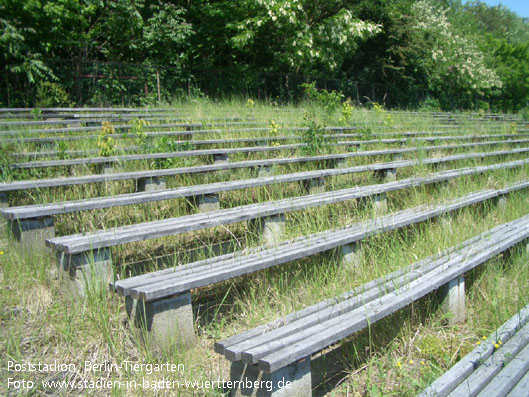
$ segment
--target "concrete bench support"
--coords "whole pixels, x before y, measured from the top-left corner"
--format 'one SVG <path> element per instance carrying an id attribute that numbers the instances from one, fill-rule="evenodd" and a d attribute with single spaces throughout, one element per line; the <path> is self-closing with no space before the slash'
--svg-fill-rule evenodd
<path id="1" fill-rule="evenodd" d="M 186 292 L 171 297 L 145 302 L 141 300 L 137 300 L 127 297 L 126 303 L 127 313 L 133 325 L 140 331 L 142 339 L 146 346 L 154 350 L 164 350 L 175 343 L 186 348 L 191 347 L 196 341 L 192 308 L 191 292 Z"/>
<path id="2" fill-rule="evenodd" d="M 210 212 L 220 210 L 220 200 L 218 194 L 207 194 L 203 195 L 195 196 L 191 197 L 191 205 L 197 208 L 199 212 Z"/>
<path id="3" fill-rule="evenodd" d="M 251 221 L 251 224 L 256 231 L 261 235 L 261 239 L 264 244 L 274 245 L 280 242 L 284 237 L 286 229 L 286 220 L 284 214 L 279 214 L 255 219 Z"/>
<path id="4" fill-rule="evenodd" d="M 42 251 L 45 247 L 45 240 L 55 236 L 54 219 L 52 216 L 45 216 L 45 217 L 14 220 L 9 221 L 9 227 L 13 236 L 23 249 Z"/>
<path id="5" fill-rule="evenodd" d="M 217 165 L 219 165 L 229 163 L 229 158 L 228 154 L 219 153 L 217 154 L 213 154 L 213 163 Z M 215 172 L 220 176 L 220 177 L 225 178 L 229 177 L 230 170 L 219 170 Z"/>
<path id="6" fill-rule="evenodd" d="M 104 163 L 96 164 L 95 167 L 95 172 L 101 174 L 109 174 L 115 172 L 114 162 L 106 162 Z"/>
<path id="7" fill-rule="evenodd" d="M 8 194 L 8 193 L 3 192 L 1 193 L 0 194 L 0 208 L 5 208 L 9 207 Z"/>
<path id="8" fill-rule="evenodd" d="M 350 244 L 344 245 L 340 247 L 341 259 L 342 264 L 347 268 L 350 269 L 358 268 L 361 264 L 364 257 L 364 253 L 361 244 L 358 242 L 354 242 Z"/>
<path id="9" fill-rule="evenodd" d="M 384 169 L 375 171 L 375 174 L 377 178 L 385 183 L 389 182 L 393 182 L 396 181 L 397 177 L 397 172 L 396 168 L 392 168 L 388 169 Z"/>
<path id="10" fill-rule="evenodd" d="M 465 286 L 464 277 L 463 275 L 451 281 L 442 288 L 443 299 L 442 306 L 444 311 L 451 314 L 450 321 L 449 319 L 450 324 L 455 324 L 465 320 L 466 316 L 465 309 Z"/>
<path id="11" fill-rule="evenodd" d="M 87 291 L 87 287 L 98 286 L 105 288 L 112 279 L 113 273 L 111 254 L 110 248 L 102 248 L 97 250 L 84 252 L 76 254 L 69 254 L 57 251 L 56 255 L 58 264 L 63 273 L 65 279 L 68 283 L 72 293 L 81 297 L 86 296 Z"/>
<path id="12" fill-rule="evenodd" d="M 217 154 L 213 154 L 213 158 L 214 164 L 223 164 L 229 162 L 229 158 L 228 154 L 219 153 Z"/>
<path id="13" fill-rule="evenodd" d="M 148 192 L 167 189 L 166 183 L 164 178 L 156 177 L 150 177 L 146 178 L 142 178 L 137 181 L 137 192 Z"/>
<path id="14" fill-rule="evenodd" d="M 301 397 L 312 396 L 312 387 L 310 361 L 310 355 L 302 360 L 279 369 L 270 373 L 259 371 L 256 365 L 246 365 L 240 361 L 232 362 L 230 372 L 230 380 L 234 386 L 231 390 L 230 396 L 235 397 Z"/>
<path id="15" fill-rule="evenodd" d="M 503 196 L 498 197 L 497 201 L 497 205 L 499 209 L 503 211 L 506 208 L 507 204 L 507 200 L 506 196 L 502 195 Z"/>
<path id="16" fill-rule="evenodd" d="M 258 166 L 257 169 L 258 177 L 265 177 L 272 176 L 273 172 L 273 167 L 269 165 L 261 165 L 263 166 Z"/>
<path id="17" fill-rule="evenodd" d="M 347 168 L 348 164 L 347 163 L 347 159 L 345 158 L 339 158 L 331 161 L 330 168 Z"/>
<path id="18" fill-rule="evenodd" d="M 374 216 L 377 216 L 385 214 L 388 212 L 387 198 L 385 193 L 380 193 L 382 194 L 377 194 L 372 197 L 373 208 Z"/>
<path id="19" fill-rule="evenodd" d="M 309 194 L 316 194 L 325 192 L 325 178 L 323 177 L 318 177 L 320 178 L 315 178 L 302 181 L 303 185 L 304 188 L 308 195 Z"/>

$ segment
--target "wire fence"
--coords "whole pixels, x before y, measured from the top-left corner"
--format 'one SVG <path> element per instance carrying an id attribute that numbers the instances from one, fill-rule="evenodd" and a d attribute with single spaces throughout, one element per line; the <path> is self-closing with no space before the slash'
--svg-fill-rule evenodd
<path id="1" fill-rule="evenodd" d="M 58 79 L 55 84 L 65 91 L 72 105 L 81 106 L 120 106 L 147 105 L 162 101 L 171 101 L 188 97 L 206 96 L 212 98 L 243 97 L 272 101 L 279 103 L 299 101 L 303 95 L 302 83 L 315 82 L 317 87 L 341 92 L 354 103 L 378 102 L 390 107 L 414 105 L 420 103 L 428 97 L 428 91 L 420 89 L 403 92 L 392 86 L 383 84 L 359 82 L 352 80 L 290 74 L 269 73 L 253 71 L 237 72 L 230 70 L 192 70 L 156 65 L 87 61 L 73 61 L 53 59 L 46 61 Z M 6 73 L 4 76 L 6 89 L 1 91 L 0 98 L 3 106 L 38 106 L 44 102 L 49 105 L 60 105 L 54 97 L 57 93 L 39 90 L 37 86 L 28 84 L 24 76 Z"/>

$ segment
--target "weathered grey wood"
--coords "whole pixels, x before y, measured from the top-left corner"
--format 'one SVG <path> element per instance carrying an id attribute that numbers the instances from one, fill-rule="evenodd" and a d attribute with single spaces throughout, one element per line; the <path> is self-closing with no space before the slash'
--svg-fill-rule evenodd
<path id="1" fill-rule="evenodd" d="M 529 345 L 525 345 L 525 347 L 512 358 L 506 357 L 505 367 L 488 383 L 484 389 L 479 392 L 481 397 L 490 396 L 503 397 L 507 395 L 529 370 Z M 525 392 L 529 394 L 529 388 Z"/>
<path id="2" fill-rule="evenodd" d="M 100 123 L 104 121 L 115 122 L 131 121 L 137 119 L 148 121 L 170 121 L 184 123 L 187 121 L 185 118 L 168 115 L 163 115 L 163 113 L 154 113 L 147 116 L 143 115 L 127 115 L 105 114 L 56 114 L 52 115 L 46 114 L 42 114 L 37 117 L 42 118 L 52 118 L 55 120 L 9 121 L 0 121 L 0 127 L 20 127 L 46 125 L 67 125 L 87 123 Z M 228 117 L 222 118 L 203 119 L 205 118 L 194 119 L 194 121 L 207 123 L 215 121 L 219 122 L 226 121 L 247 121 L 254 120 L 254 118 Z M 46 133 L 48 129 L 40 129 L 39 132 Z M 61 118 L 65 118 L 68 120 L 56 120 Z M 27 131 L 21 129 L 22 133 Z M 12 116 L 12 118 L 22 118 L 16 117 Z"/>
<path id="3" fill-rule="evenodd" d="M 55 249 L 70 253 L 82 252 L 87 250 L 171 235 L 210 227 L 253 219 L 312 207 L 325 205 L 387 192 L 455 178 L 465 175 L 470 175 L 497 169 L 506 169 L 520 166 L 529 163 L 529 159 L 487 166 L 468 168 L 434 174 L 430 177 L 410 178 L 395 182 L 337 191 L 286 199 L 273 202 L 255 204 L 222 210 L 206 214 L 198 214 L 116 228 L 85 235 L 75 235 L 51 239 L 46 241 L 47 245 Z M 524 184 L 520 184 L 518 188 L 523 188 Z"/>
<path id="4" fill-rule="evenodd" d="M 529 321 L 529 305 L 522 309 L 522 310 L 512 317 L 497 330 L 488 337 L 487 341 L 485 341 L 463 358 L 434 382 L 419 395 L 419 397 L 445 397 L 468 377 L 472 372 L 495 352 L 494 343 L 500 339 L 504 345 L 520 328 L 525 326 Z"/>
<path id="5" fill-rule="evenodd" d="M 394 312 L 445 284 L 450 280 L 484 262 L 520 241 L 519 237 L 515 237 L 495 244 L 493 249 L 478 253 L 474 256 L 451 266 L 447 264 L 423 277 L 413 281 L 396 291 L 388 294 L 381 298 L 367 304 L 358 311 L 344 314 L 322 324 L 317 325 L 296 334 L 294 338 L 286 338 L 276 342 L 278 350 L 259 359 L 259 369 L 268 372 L 272 372 L 295 360 L 321 350 L 326 347 Z M 529 235 L 529 226 L 519 233 L 525 236 Z M 248 352 L 244 354 L 252 354 Z"/>
<path id="6" fill-rule="evenodd" d="M 235 355 L 234 360 L 240 360 L 242 356 L 241 344 L 245 344 L 247 341 L 256 337 L 262 337 L 266 334 L 291 323 L 305 318 L 315 313 L 333 306 L 337 304 L 373 290 L 376 291 L 383 291 L 387 288 L 391 288 L 401 284 L 403 280 L 413 280 L 423 273 L 427 273 L 436 267 L 455 257 L 462 257 L 459 251 L 468 247 L 484 238 L 489 236 L 490 232 L 485 232 L 466 241 L 458 246 L 449 248 L 439 254 L 419 261 L 402 269 L 393 272 L 378 279 L 368 282 L 357 288 L 351 291 L 346 292 L 339 296 L 313 305 L 263 325 L 241 333 L 228 338 L 215 344 L 215 351 L 221 354 L 226 354 L 226 349 L 230 348 L 231 352 Z M 504 228 L 498 227 L 498 232 L 507 231 L 512 230 L 512 222 L 504 225 Z M 525 321 L 529 320 L 529 310 L 522 319 Z M 137 278 L 150 276 L 149 275 L 137 276 Z M 120 283 L 126 283 L 128 280 L 121 280 Z"/>
<path id="7" fill-rule="evenodd" d="M 419 222 L 462 207 L 476 203 L 476 200 L 485 200 L 493 197 L 495 193 L 488 191 L 482 191 L 443 205 L 418 207 L 391 214 L 381 218 L 355 224 L 349 227 L 314 234 L 302 239 L 291 240 L 271 249 L 265 249 L 238 257 L 233 255 L 198 262 L 187 266 L 175 268 L 116 282 L 115 287 L 118 292 L 123 295 L 128 295 L 146 300 L 155 299 L 221 281 L 248 273 L 284 263 L 358 241 L 374 234 L 388 231 Z"/>
<path id="8" fill-rule="evenodd" d="M 247 147 L 239 148 L 207 149 L 162 153 L 136 154 L 105 157 L 94 157 L 59 160 L 37 161 L 17 163 L 10 164 L 9 167 L 15 169 L 40 168 L 86 164 L 93 164 L 110 161 L 112 162 L 135 161 L 197 156 L 211 156 L 217 154 L 248 153 L 277 151 L 293 149 L 297 149 L 303 146 L 302 144 L 288 144 L 290 145 Z M 362 151 L 341 155 L 345 158 L 373 156 L 436 150 L 440 146 L 415 147 L 392 149 L 383 149 L 367 151 Z M 443 145 L 444 149 L 495 145 L 500 144 L 517 144 L 529 142 L 529 140 L 502 141 L 484 142 L 472 144 L 450 145 Z M 333 146 L 350 146 L 348 141 L 331 144 Z"/>
<path id="9" fill-rule="evenodd" d="M 422 163 L 458 160 L 465 156 L 448 156 L 450 157 L 419 161 L 411 160 L 398 162 L 377 164 L 347 168 L 332 169 L 317 171 L 312 171 L 233 181 L 190 186 L 153 193 L 152 191 L 73 201 L 44 205 L 34 205 L 14 207 L 2 211 L 2 215 L 8 219 L 22 219 L 53 215 L 70 212 L 75 212 L 126 205 L 187 197 L 198 197 L 215 194 L 226 191 L 235 190 L 281 183 L 289 183 L 299 181 L 310 181 L 306 191 L 313 194 L 324 191 L 323 184 L 325 177 L 341 175 L 372 170 L 383 170 L 389 168 L 397 168 L 416 165 Z M 152 178 L 152 172 L 135 172 L 136 177 L 141 175 L 143 179 Z M 228 164 L 224 157 L 217 161 L 221 165 Z M 198 170 L 204 170 L 208 166 L 200 166 Z M 210 167 L 208 169 L 217 169 L 223 167 Z M 159 179 L 160 173 L 157 173 Z"/>
<path id="10" fill-rule="evenodd" d="M 248 342 L 244 345 L 243 360 L 248 363 L 256 363 L 257 360 L 297 341 L 302 341 L 300 332 L 303 332 L 305 336 L 310 335 L 315 335 L 309 327 L 321 325 L 323 329 L 331 324 L 330 320 L 349 312 L 353 314 L 352 310 L 360 311 L 368 304 L 373 302 L 377 299 L 383 299 L 385 295 L 398 289 L 407 286 L 412 280 L 414 281 L 419 277 L 410 277 L 410 280 L 402 280 L 399 284 L 395 283 L 393 289 L 391 285 L 385 285 L 386 288 L 380 288 L 376 290 L 372 290 L 350 300 L 342 302 L 334 306 L 327 311 L 320 311 L 316 317 L 307 324 L 307 318 L 277 329 L 272 333 L 255 338 L 250 343 L 250 348 Z M 470 253 L 468 249 L 459 254 L 450 258 L 441 265 L 445 268 L 450 263 L 457 263 L 463 259 Z M 225 355 L 230 359 L 229 353 L 234 350 L 236 351 L 241 349 L 241 345 L 234 348 L 233 346 L 226 350 Z M 426 274 L 420 274 L 424 268 L 417 269 L 420 278 L 426 277 Z M 339 313 L 334 314 L 335 308 Z M 437 270 L 439 266 L 430 270 Z M 347 310 L 343 310 L 344 306 Z M 277 331 L 279 331 L 280 338 Z"/>
<path id="11" fill-rule="evenodd" d="M 231 338 L 226 342 L 217 343 L 216 349 L 226 355 L 231 351 L 239 351 L 239 356 L 233 356 L 234 361 L 240 359 L 240 351 L 244 349 L 244 362 L 253 363 L 259 360 L 259 369 L 266 371 L 274 371 L 295 360 L 299 350 L 308 351 L 306 344 L 315 343 L 322 339 L 322 335 L 334 338 L 333 332 L 339 331 L 343 332 L 343 337 L 367 325 L 369 315 L 369 324 L 396 310 L 395 305 L 402 307 L 408 302 L 416 299 L 444 284 L 455 274 L 461 274 L 496 255 L 521 240 L 520 234 L 529 235 L 529 215 L 513 222 L 495 228 L 488 233 L 469 240 L 459 251 L 451 251 L 441 257 L 441 263 L 435 255 L 429 262 L 421 261 L 406 270 L 410 272 L 416 271 L 417 277 L 411 277 L 403 283 L 394 283 L 391 277 L 379 279 L 369 287 L 372 294 L 371 300 L 364 295 L 356 296 L 356 303 L 349 308 L 347 299 L 355 297 L 356 293 L 350 293 L 342 299 L 338 298 L 335 304 L 331 301 L 316 305 L 317 309 L 309 312 L 296 318 L 291 318 L 287 321 L 277 320 L 272 328 L 264 326 L 251 335 L 246 332 L 244 336 Z M 333 342 L 327 340 L 320 343 L 317 349 L 307 352 L 308 356 Z M 396 287 L 388 291 L 379 287 L 383 284 Z M 251 338 L 258 338 L 258 345 L 253 344 Z M 291 335 L 280 339 L 276 339 L 280 335 Z M 425 272 L 425 265 L 431 265 Z M 262 348 L 252 348 L 252 346 L 262 346 Z M 283 328 L 289 328 L 285 334 Z M 343 328 L 349 328 L 345 334 Z"/>
<path id="12" fill-rule="evenodd" d="M 529 372 L 527 372 L 522 378 L 515 386 L 507 395 L 507 397 L 526 397 L 527 395 L 527 390 L 529 390 Z"/>
<path id="13" fill-rule="evenodd" d="M 240 168 L 267 167 L 280 164 L 290 164 L 303 162 L 324 161 L 332 161 L 337 162 L 344 161 L 349 157 L 357 156 L 355 154 L 341 154 L 337 155 L 326 155 L 302 157 L 275 158 L 269 159 L 232 162 L 222 164 L 208 165 L 157 170 L 138 171 L 115 173 L 107 175 L 90 175 L 75 177 L 17 181 L 6 183 L 0 183 L 0 192 L 54 187 L 132 179 L 136 179 L 208 172 Z M 432 158 L 421 160 L 407 160 L 412 162 L 405 162 L 401 159 L 386 163 L 376 163 L 363 166 L 357 166 L 358 172 L 382 170 L 391 167 L 398 168 L 410 165 L 429 164 L 467 159 L 527 153 L 529 148 L 517 148 L 519 149 L 474 153 L 466 153 L 438 158 Z M 430 147 L 430 150 L 444 150 L 446 146 Z M 347 168 L 351 169 L 354 167 L 345 167 L 341 162 L 337 168 Z"/>
<path id="14" fill-rule="evenodd" d="M 461 397 L 471 395 L 476 395 L 481 392 L 494 377 L 500 372 L 502 368 L 526 346 L 529 342 L 529 325 L 526 324 L 498 350 L 480 365 L 462 382 L 448 395 L 454 397 Z"/>

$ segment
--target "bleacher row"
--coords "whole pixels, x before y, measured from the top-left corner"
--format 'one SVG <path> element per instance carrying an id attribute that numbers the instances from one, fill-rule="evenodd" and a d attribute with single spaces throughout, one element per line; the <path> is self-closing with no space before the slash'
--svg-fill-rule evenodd
<path id="1" fill-rule="evenodd" d="M 522 180 L 499 189 L 484 189 L 444 202 L 432 203 L 388 213 L 388 202 L 390 193 L 500 170 L 520 169 L 529 165 L 529 157 L 517 158 L 529 151 L 524 134 L 471 134 L 459 136 L 433 131 L 374 133 L 379 139 L 367 139 L 361 134 L 337 134 L 351 127 L 328 127 L 332 138 L 365 138 L 333 143 L 337 147 L 360 147 L 371 144 L 418 145 L 323 155 L 230 161 L 230 154 L 298 150 L 303 144 L 252 147 L 247 144 L 295 139 L 300 136 L 260 136 L 268 129 L 255 129 L 256 138 L 204 140 L 203 144 L 225 145 L 234 143 L 248 145 L 238 148 L 221 148 L 165 153 L 152 153 L 11 163 L 8 167 L 14 170 L 94 164 L 103 164 L 193 156 L 213 157 L 215 164 L 155 170 L 146 170 L 7 182 L 0 184 L 3 208 L 1 212 L 18 247 L 24 252 L 44 249 L 44 244 L 53 250 L 64 283 L 82 298 L 91 282 L 109 284 L 111 290 L 124 297 L 131 322 L 153 346 L 163 349 L 176 341 L 183 346 L 193 345 L 195 338 L 191 293 L 196 290 L 335 249 L 344 268 L 360 266 L 363 241 L 370 237 L 420 223 L 489 201 L 503 201 L 511 194 L 529 188 L 529 180 Z M 459 245 L 342 294 L 216 343 L 215 350 L 231 362 L 231 380 L 256 379 L 271 380 L 275 387 L 265 395 L 284 396 L 312 395 L 310 368 L 311 356 L 438 289 L 444 289 L 446 306 L 456 322 L 464 317 L 464 274 L 470 270 L 529 238 L 529 216 L 525 216 L 480 234 Z M 227 225 L 248 221 L 262 237 L 261 245 L 153 272 L 117 279 L 117 264 L 112 254 L 113 247 Z M 64 236 L 55 236 L 55 217 L 70 213 L 164 201 L 185 199 L 192 213 L 177 217 Z M 286 216 L 292 212 L 352 201 L 362 200 L 371 215 L 370 219 L 292 239 L 286 239 Z M 8 195 L 17 192 L 125 180 L 137 181 L 138 192 L 96 198 L 19 206 Z M 300 196 L 221 209 L 221 193 L 287 183 L 301 183 L 304 193 Z M 254 168 L 260 171 L 254 178 L 168 188 L 164 177 Z M 430 172 L 424 176 L 397 178 L 397 170 L 471 160 L 479 161 L 491 157 L 499 158 L 496 163 Z M 326 191 L 326 179 L 373 171 L 379 178 L 379 183 Z M 509 391 L 513 395 L 527 383 L 529 354 L 523 348 L 504 350 L 521 357 Z M 473 380 L 450 379 L 450 388 L 442 379 L 433 384 L 424 395 L 445 395 L 438 390 L 449 390 L 455 395 Z M 324 164 L 319 170 L 274 175 L 273 167 L 293 163 Z M 403 159 L 402 155 L 464 149 L 491 146 L 492 151 L 480 152 L 472 151 L 437 157 Z M 394 160 L 353 166 L 346 164 L 349 158 L 395 156 Z M 90 120 L 96 123 L 115 113 L 112 109 L 97 109 L 93 119 L 78 112 L 76 121 Z M 0 125 L 14 128 L 51 123 L 68 125 L 69 120 L 47 120 L 42 122 L 6 122 Z M 70 118 L 68 109 L 41 109 L 48 119 Z M 263 390 L 245 389 L 243 382 L 240 388 L 231 392 L 235 395 L 262 395 Z M 499 388 L 490 383 L 477 387 L 494 394 Z M 457 124 L 457 116 L 429 115 L 435 119 L 445 119 Z M 72 127 L 84 133 L 101 127 Z M 502 370 L 486 378 L 497 383 Z M 444 141 L 466 141 L 473 143 L 438 144 Z M 286 378 L 290 382 L 288 390 L 279 386 Z M 405 136 L 393 139 L 381 139 L 388 134 Z M 156 117 L 165 120 L 162 110 L 156 109 Z M 220 124 L 240 122 L 237 116 Z M 30 158 L 41 157 L 37 151 L 25 155 Z M 130 109 L 124 112 L 134 117 L 140 113 Z M 523 335 L 525 321 L 516 335 Z M 16 118 L 30 112 L 21 109 Z M 74 154 L 86 156 L 93 154 L 85 151 Z M 498 145 L 515 148 L 495 150 Z M 489 120 L 502 121 L 498 115 Z M 12 142 L 0 139 L 0 145 Z M 73 132 L 67 126 L 63 132 Z M 419 145 L 433 142 L 433 146 Z M 509 337 L 515 333 L 510 327 Z"/>

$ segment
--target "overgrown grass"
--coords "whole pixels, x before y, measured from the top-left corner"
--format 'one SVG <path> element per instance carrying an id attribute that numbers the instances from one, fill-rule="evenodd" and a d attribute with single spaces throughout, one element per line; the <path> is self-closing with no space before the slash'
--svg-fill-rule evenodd
<path id="1" fill-rule="evenodd" d="M 493 227 L 527 214 L 528 199 L 524 191 L 509 195 L 505 208 L 489 202 L 463 209 L 445 217 L 370 238 L 363 242 L 365 256 L 361 266 L 345 271 L 336 252 L 327 252 L 192 292 L 198 344 L 188 351 L 176 346 L 158 354 L 148 351 L 127 321 L 124 300 L 93 282 L 85 299 L 73 299 L 55 273 L 55 259 L 46 252 L 19 253 L 15 244 L 6 237 L 1 248 L 0 329 L 0 353 L 3 358 L 0 392 L 7 393 L 7 379 L 25 380 L 88 380 L 157 381 L 162 379 L 199 381 L 229 379 L 229 363 L 212 351 L 214 342 L 351 289 L 452 246 Z M 467 321 L 455 326 L 449 326 L 435 296 L 429 296 L 388 318 L 328 349 L 325 354 L 314 358 L 313 367 L 315 393 L 333 395 L 414 395 L 471 349 L 482 336 L 490 333 L 528 302 L 529 258 L 523 249 L 517 247 L 509 254 L 498 257 L 467 275 Z M 239 250 L 260 245 L 259 237 L 246 222 L 164 238 L 114 247 L 112 254 L 116 272 L 122 277 L 132 274 L 210 257 L 219 253 L 212 247 L 223 242 L 225 250 Z M 181 216 L 190 213 L 187 200 L 169 200 L 161 202 L 61 215 L 56 218 L 56 235 L 93 231 L 104 228 Z M 454 179 L 450 182 L 389 193 L 390 211 L 446 201 L 482 189 L 502 187 L 528 178 L 529 166 Z M 188 121 L 217 118 L 227 114 L 254 117 L 266 126 L 273 120 L 281 125 L 303 125 L 306 114 L 310 112 L 321 124 L 332 125 L 339 124 L 340 111 L 330 116 L 314 105 L 282 108 L 270 107 L 258 102 L 253 108 L 247 108 L 242 101 L 213 104 L 203 100 L 179 108 Z M 287 239 L 348 225 L 373 217 L 369 204 L 351 201 L 288 213 Z M 11 198 L 11 205 L 47 203 L 134 192 L 135 182 L 126 181 L 19 192 Z M 431 118 L 421 119 L 404 114 L 392 114 L 390 127 L 386 115 L 357 108 L 353 112 L 348 123 L 364 125 L 366 136 L 381 131 L 431 131 L 435 129 Z M 227 192 L 221 195 L 222 206 L 226 208 L 307 194 L 300 183 L 291 183 Z M 240 169 L 227 172 L 180 175 L 166 179 L 169 188 L 256 177 L 256 170 Z M 85 362 L 118 364 L 126 360 L 138 363 L 179 363 L 186 368 L 181 372 L 118 371 L 84 371 Z M 75 365 L 76 371 L 51 371 L 36 373 L 6 371 L 8 359 L 20 363 L 69 363 Z M 382 182 L 370 172 L 327 178 L 326 190 L 333 190 Z M 123 170 L 181 167 L 204 163 L 206 159 L 182 158 L 166 163 L 140 162 L 120 164 Z M 420 151 L 406 154 L 404 158 L 422 158 L 463 152 L 500 150 L 509 146 L 467 148 L 425 154 Z M 443 167 L 452 169 L 524 158 L 524 154 L 506 157 L 452 162 Z M 273 173 L 280 174 L 325 168 L 324 163 L 300 163 L 274 166 Z M 63 168 L 34 172 L 20 172 L 6 179 L 27 179 L 69 175 Z M 398 170 L 398 178 L 428 175 L 438 169 L 421 165 Z M 232 160 L 301 155 L 298 150 L 233 156 Z M 454 135 L 486 132 L 485 127 L 465 120 L 464 126 L 454 130 Z M 350 166 L 391 160 L 388 156 L 349 158 Z M 102 393 L 116 395 L 144 395 L 140 388 L 115 388 Z M 160 395 L 193 395 L 197 389 L 159 390 Z M 238 137 L 236 130 L 227 128 L 222 137 Z M 77 149 L 91 148 L 90 143 L 79 142 L 72 146 Z M 358 150 L 392 147 L 378 143 Z M 205 395 L 223 395 L 223 390 L 206 390 Z M 15 151 L 30 150 L 23 145 L 3 149 Z M 79 394 L 78 390 L 66 390 L 58 394 Z M 243 135 L 258 138 L 267 132 Z M 44 394 L 46 390 L 36 389 L 33 394 Z"/>

